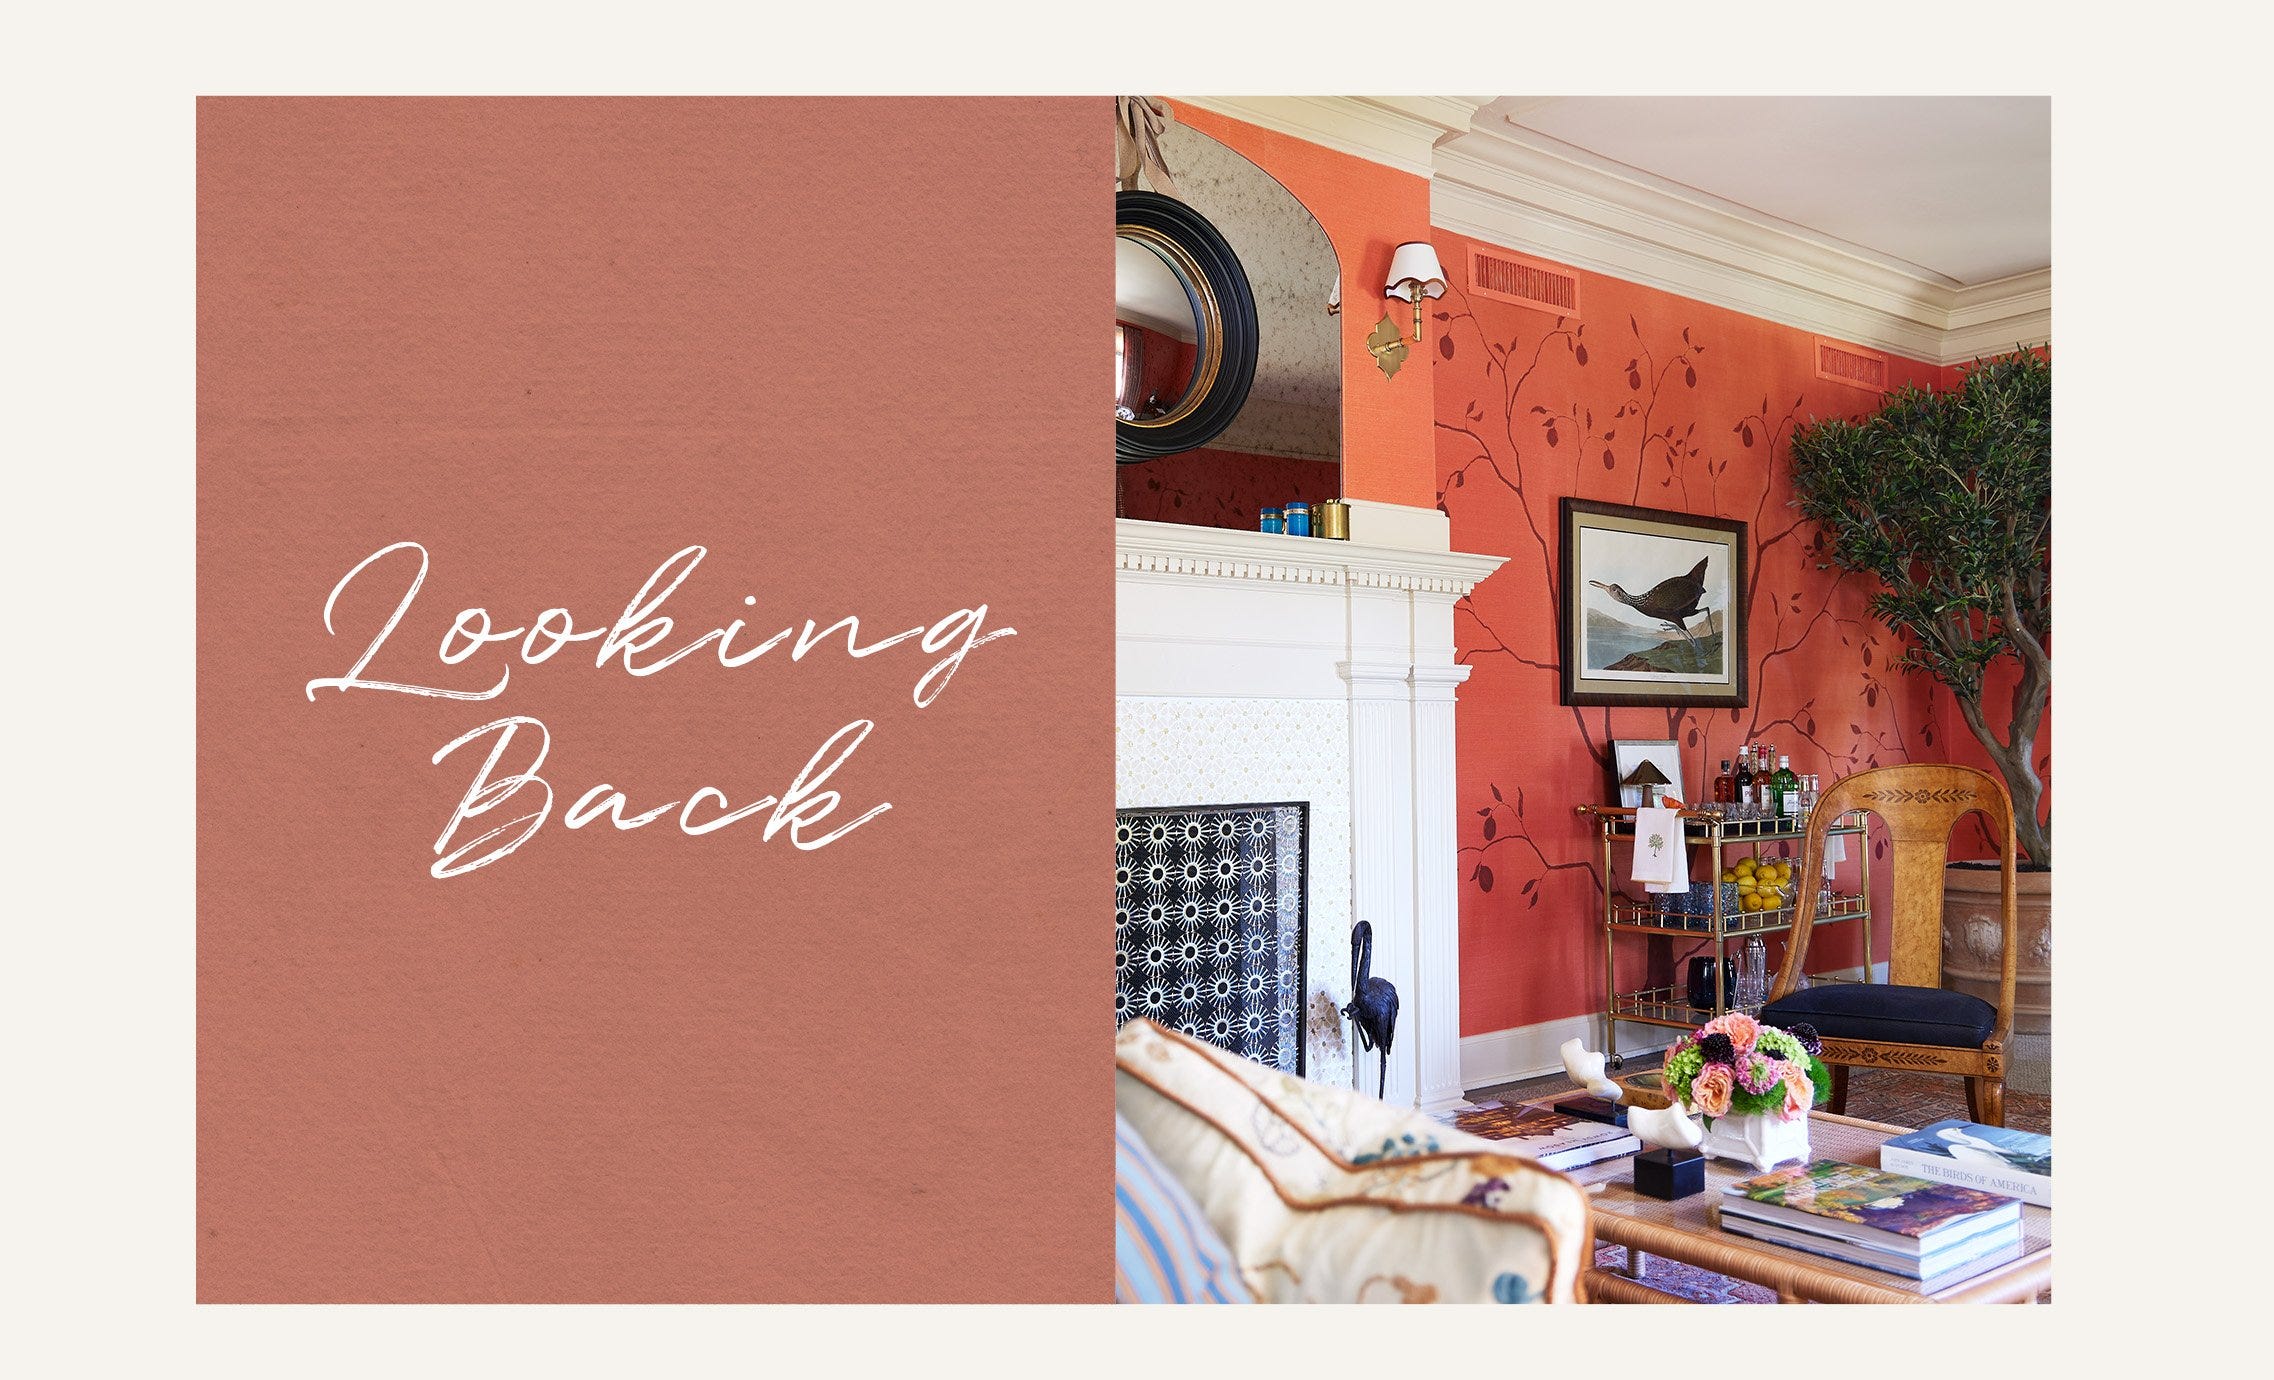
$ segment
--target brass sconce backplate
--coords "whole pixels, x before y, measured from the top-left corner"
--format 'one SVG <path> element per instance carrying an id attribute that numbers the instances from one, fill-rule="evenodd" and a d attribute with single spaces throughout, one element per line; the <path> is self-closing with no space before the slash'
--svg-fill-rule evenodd
<path id="1" fill-rule="evenodd" d="M 1386 311 L 1381 320 L 1366 339 L 1366 345 L 1387 378 L 1393 378 L 1405 360 L 1410 347 L 1401 330 Z"/>

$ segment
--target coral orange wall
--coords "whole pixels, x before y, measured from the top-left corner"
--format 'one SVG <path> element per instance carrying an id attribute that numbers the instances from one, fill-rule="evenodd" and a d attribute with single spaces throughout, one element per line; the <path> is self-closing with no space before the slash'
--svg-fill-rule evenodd
<path id="1" fill-rule="evenodd" d="M 1676 739 L 1690 790 L 1743 742 L 1769 740 L 1801 771 L 1831 775 L 1908 760 L 1943 760 L 1950 718 L 1935 719 L 1929 682 L 1887 670 L 1900 647 L 1869 611 L 1865 580 L 1819 569 L 1813 529 L 1791 510 L 1787 443 L 1795 427 L 1818 416 L 1855 416 L 1877 405 L 1879 394 L 1815 378 L 1812 334 L 1592 273 L 1579 272 L 1584 319 L 1566 319 L 1467 293 L 1468 238 L 1440 230 L 1434 237 L 1453 282 L 1431 321 L 1438 503 L 1450 516 L 1454 549 L 1507 555 L 1511 560 L 1457 608 L 1459 658 L 1475 669 L 1459 697 L 1462 1032 L 1481 1033 L 1601 1010 L 1600 846 L 1572 806 L 1605 799 L 1612 739 Z M 1751 706 L 1739 710 L 1562 707 L 1558 647 L 1559 501 L 1564 495 L 1742 519 L 1749 524 Z M 1860 962 L 1852 925 L 1819 933 L 1821 968 Z M 1646 944 L 1622 941 L 1621 986 L 1638 985 Z M 1938 367 L 1895 360 L 1895 382 L 1939 383 Z M 1885 920 L 1876 926 L 1874 959 L 1886 958 Z"/>
<path id="2" fill-rule="evenodd" d="M 1173 101 L 1174 118 L 1242 153 L 1283 184 L 1319 220 L 1339 257 L 1343 294 L 1343 496 L 1421 507 L 1434 503 L 1434 458 L 1428 437 L 1434 407 L 1429 374 L 1421 357 L 1410 357 L 1396 378 L 1385 378 L 1363 343 L 1390 305 L 1381 292 L 1397 244 L 1431 238 L 1429 179 Z M 1410 329 L 1410 306 L 1403 313 Z"/>

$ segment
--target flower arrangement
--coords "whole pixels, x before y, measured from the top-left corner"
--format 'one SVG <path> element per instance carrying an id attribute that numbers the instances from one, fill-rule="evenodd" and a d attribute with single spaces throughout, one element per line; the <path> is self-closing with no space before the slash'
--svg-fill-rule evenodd
<path id="1" fill-rule="evenodd" d="M 1762 1024 L 1741 1010 L 1720 1016 L 1675 1043 L 1665 1057 L 1662 1076 L 1665 1088 L 1710 1125 L 1716 1117 L 1762 1114 L 1789 1122 L 1829 1099 L 1829 1075 L 1820 1058 L 1821 1042 L 1814 1028 L 1800 1023 L 1788 1030 Z"/>

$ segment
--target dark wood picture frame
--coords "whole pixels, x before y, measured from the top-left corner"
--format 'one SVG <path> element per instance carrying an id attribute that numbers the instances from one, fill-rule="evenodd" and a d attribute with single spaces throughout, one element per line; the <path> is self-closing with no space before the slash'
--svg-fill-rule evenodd
<path id="1" fill-rule="evenodd" d="M 1561 499 L 1561 593 L 1559 613 L 1562 704 L 1580 706 L 1744 707 L 1749 703 L 1747 639 L 1749 545 L 1747 524 L 1740 520 L 1568 498 Z M 1597 530 L 1626 536 L 1619 560 L 1592 559 L 1592 569 L 1581 569 L 1582 530 Z M 1618 661 L 1590 669 L 1583 659 L 1593 647 L 1598 627 L 1615 649 L 1628 648 Z M 1683 656 L 1718 659 L 1718 665 L 1689 675 L 1670 663 L 1664 670 L 1651 662 L 1675 663 Z M 1668 544 L 1663 558 L 1634 560 L 1658 540 Z M 1636 581 L 1637 591 L 1611 593 L 1618 573 Z M 1693 576 L 1703 578 L 1702 592 L 1690 599 L 1683 582 Z M 1591 594 L 1597 606 L 1598 622 L 1587 622 Z M 1631 620 L 1658 621 L 1656 630 Z M 1614 604 L 1636 612 L 1609 613 Z M 1707 640 L 1698 638 L 1697 627 L 1707 627 Z M 1700 564 L 1683 570 L 1695 553 Z M 1636 566 L 1649 573 L 1637 579 Z"/>

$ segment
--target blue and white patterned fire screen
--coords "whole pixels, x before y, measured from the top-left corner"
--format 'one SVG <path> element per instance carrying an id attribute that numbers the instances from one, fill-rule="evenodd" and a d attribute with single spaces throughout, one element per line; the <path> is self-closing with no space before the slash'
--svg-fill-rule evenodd
<path id="1" fill-rule="evenodd" d="M 1116 1026 L 1139 1015 L 1299 1076 L 1304 1072 L 1304 877 L 1307 807 L 1298 803 L 1118 810 L 1116 837 Z"/>

